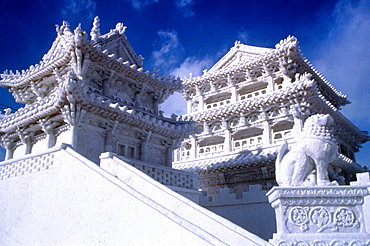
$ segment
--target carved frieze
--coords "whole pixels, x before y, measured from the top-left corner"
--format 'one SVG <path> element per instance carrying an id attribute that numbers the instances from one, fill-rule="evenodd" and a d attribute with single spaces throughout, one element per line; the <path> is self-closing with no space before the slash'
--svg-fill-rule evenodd
<path id="1" fill-rule="evenodd" d="M 301 245 L 317 245 L 315 242 L 322 242 L 319 245 L 338 245 L 333 242 L 343 242 L 339 245 L 347 245 L 355 239 L 363 245 L 370 239 L 370 235 L 366 233 L 366 227 L 364 217 L 363 205 L 365 196 L 369 195 L 369 192 L 365 186 L 338 186 L 334 187 L 329 186 L 325 187 L 302 187 L 298 188 L 286 187 L 275 187 L 268 192 L 267 195 L 271 204 L 275 209 L 277 222 L 277 233 L 271 241 L 275 245 L 295 245 L 296 241 L 306 242 Z"/>
<path id="2" fill-rule="evenodd" d="M 341 207 L 324 206 L 310 207 L 304 207 L 297 206 L 293 207 L 287 207 L 286 215 L 286 225 L 289 231 L 294 231 L 297 227 L 301 232 L 310 233 L 320 233 L 322 232 L 329 233 L 342 232 L 340 233 L 356 232 L 360 232 L 360 223 L 357 219 L 359 215 L 355 208 Z"/>

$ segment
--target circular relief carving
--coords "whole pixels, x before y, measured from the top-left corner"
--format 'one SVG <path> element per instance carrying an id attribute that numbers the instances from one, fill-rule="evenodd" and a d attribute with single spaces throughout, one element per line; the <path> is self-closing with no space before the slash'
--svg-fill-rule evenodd
<path id="1" fill-rule="evenodd" d="M 319 229 L 329 224 L 330 220 L 330 213 L 326 208 L 322 207 L 319 207 L 312 209 L 310 213 L 310 218 L 313 224 L 315 224 Z"/>
<path id="2" fill-rule="evenodd" d="M 346 246 L 346 243 L 342 241 L 340 241 L 334 240 L 336 241 L 332 241 L 330 245 L 331 246 Z"/>
<path id="3" fill-rule="evenodd" d="M 360 243 L 362 242 L 355 240 L 357 241 L 353 241 L 348 245 L 353 246 L 363 246 L 364 244 L 365 243 Z M 369 243 L 366 245 L 370 245 L 370 241 Z"/>
<path id="4" fill-rule="evenodd" d="M 354 226 L 356 222 L 354 213 L 349 209 L 347 208 L 339 208 L 335 213 L 334 217 L 335 223 L 336 226 L 347 227 Z"/>
<path id="5" fill-rule="evenodd" d="M 313 246 L 328 246 L 328 244 L 324 243 L 326 242 L 320 241 L 314 241 L 313 244 Z"/>
<path id="6" fill-rule="evenodd" d="M 280 241 L 278 245 L 279 246 L 290 246 L 292 245 L 288 242 L 284 241 Z"/>
<path id="7" fill-rule="evenodd" d="M 294 245 L 297 246 L 309 246 L 309 244 L 305 242 L 301 241 L 298 242 Z"/>
<path id="8" fill-rule="evenodd" d="M 301 207 L 295 207 L 290 211 L 290 215 L 289 217 L 291 222 L 297 225 L 302 225 L 307 223 L 308 221 L 308 215 L 307 210 Z"/>

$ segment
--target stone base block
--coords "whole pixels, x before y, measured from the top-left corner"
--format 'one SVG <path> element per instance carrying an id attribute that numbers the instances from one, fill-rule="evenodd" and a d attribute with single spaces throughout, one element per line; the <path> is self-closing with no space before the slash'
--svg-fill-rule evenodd
<path id="1" fill-rule="evenodd" d="M 277 225 L 277 231 L 270 242 L 275 245 L 303 246 L 307 245 L 324 246 L 357 246 L 370 245 L 370 235 L 366 231 L 363 209 L 364 197 L 369 194 L 368 190 L 366 186 L 338 186 L 318 187 L 273 187 L 267 194 L 270 203 L 275 210 Z"/>

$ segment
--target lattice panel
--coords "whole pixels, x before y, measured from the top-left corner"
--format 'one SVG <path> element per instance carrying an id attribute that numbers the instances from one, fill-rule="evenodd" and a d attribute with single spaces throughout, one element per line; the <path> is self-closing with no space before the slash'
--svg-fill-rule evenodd
<path id="1" fill-rule="evenodd" d="M 4 165 L 0 166 L 0 179 L 2 180 L 19 176 L 25 175 L 31 173 L 47 170 L 53 165 L 54 155 L 53 153 L 49 153 L 49 154 L 30 158 L 18 161 Z"/>
<path id="2" fill-rule="evenodd" d="M 159 167 L 156 167 L 148 166 L 136 163 L 131 163 L 131 165 L 145 173 L 152 178 L 157 181 L 165 185 L 167 185 L 184 188 L 191 189 L 196 189 L 195 183 L 193 177 L 193 176 L 178 172 L 174 170 L 172 171 L 166 170 Z"/>

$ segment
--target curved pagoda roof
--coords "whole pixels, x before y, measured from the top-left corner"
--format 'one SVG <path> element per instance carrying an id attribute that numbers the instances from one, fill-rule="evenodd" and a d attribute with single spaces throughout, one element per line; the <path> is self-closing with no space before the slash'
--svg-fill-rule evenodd
<path id="1" fill-rule="evenodd" d="M 305 58 L 301 54 L 297 39 L 293 36 L 289 36 L 277 44 L 276 44 L 274 49 L 245 45 L 238 41 L 235 44 L 226 55 L 222 58 L 209 70 L 205 72 L 202 76 L 194 77 L 184 80 L 185 92 L 197 88 L 199 89 L 204 87 L 219 80 L 226 79 L 239 76 L 240 74 L 244 74 L 248 71 L 260 70 L 264 74 L 268 74 L 267 68 L 272 64 L 279 66 L 283 65 L 287 68 L 290 66 L 299 66 L 299 74 L 307 73 L 311 74 L 321 92 L 332 105 L 338 109 L 343 106 L 351 102 L 347 101 L 347 96 L 335 89 L 335 87 L 317 71 L 315 67 Z"/>
<path id="2" fill-rule="evenodd" d="M 26 90 L 30 94 L 34 94 L 32 87 L 41 87 L 40 83 L 43 83 L 43 78 L 60 73 L 66 73 L 70 68 L 65 67 L 70 67 L 74 69 L 77 76 L 82 77 L 88 64 L 83 64 L 77 59 L 87 59 L 91 62 L 95 62 L 101 66 L 110 69 L 124 77 L 130 78 L 152 88 L 155 91 L 165 91 L 172 92 L 182 90 L 182 83 L 180 79 L 172 76 L 158 76 L 158 74 L 149 72 L 142 67 L 142 57 L 137 55 L 133 50 L 124 33 L 126 28 L 122 23 L 118 23 L 115 29 L 110 30 L 107 34 L 101 35 L 96 30 L 99 26 L 99 22 L 94 22 L 94 26 L 91 33 L 92 37 L 91 41 L 87 39 L 87 34 L 78 26 L 72 33 L 67 22 L 63 22 L 62 26 L 57 26 L 57 36 L 50 49 L 43 57 L 41 61 L 35 65 L 31 65 L 28 69 L 14 72 L 6 70 L 0 76 L 0 86 L 4 88 L 9 88 L 13 94 L 17 102 L 26 104 L 34 102 L 13 93 L 16 89 L 20 93 Z M 80 55 L 75 53 L 80 51 Z M 85 65 L 85 67 L 80 66 Z"/>
<path id="3" fill-rule="evenodd" d="M 72 32 L 69 28 L 69 24 L 65 22 L 56 28 L 57 36 L 50 49 L 43 57 L 39 63 L 19 72 L 5 71 L 1 76 L 0 87 L 9 88 L 17 102 L 26 104 L 14 113 L 9 113 L 0 117 L 0 135 L 6 134 L 17 139 L 17 129 L 33 126 L 40 128 L 39 124 L 40 120 L 50 117 L 61 117 L 64 108 L 70 104 L 80 104 L 84 110 L 97 113 L 114 121 L 124 122 L 131 125 L 139 125 L 143 128 L 174 139 L 186 136 L 195 130 L 194 122 L 175 118 L 166 118 L 153 112 L 123 101 L 105 96 L 90 90 L 84 80 L 88 67 L 94 62 L 94 67 L 106 68 L 112 74 L 116 74 L 134 83 L 142 89 L 158 92 L 157 98 L 159 103 L 164 101 L 175 91 L 182 90 L 182 81 L 172 76 L 159 76 L 146 70 L 142 66 L 143 58 L 134 52 L 124 33 L 126 27 L 120 23 L 108 33 L 100 36 L 99 21 L 96 17 L 91 34 L 91 40 L 87 39 L 87 34 L 79 26 Z"/>

